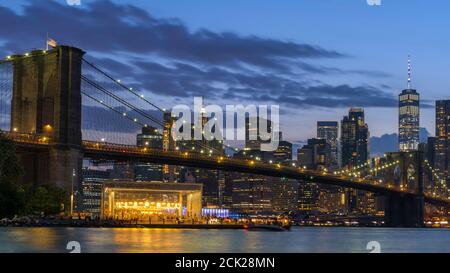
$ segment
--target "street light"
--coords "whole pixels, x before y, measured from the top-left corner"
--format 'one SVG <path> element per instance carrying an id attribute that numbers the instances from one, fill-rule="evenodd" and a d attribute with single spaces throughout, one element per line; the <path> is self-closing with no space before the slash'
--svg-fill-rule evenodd
<path id="1" fill-rule="evenodd" d="M 71 182 L 71 189 L 70 206 L 70 215 L 73 216 L 74 199 L 74 180 L 76 176 L 76 172 L 74 168 L 73 170 Z"/>

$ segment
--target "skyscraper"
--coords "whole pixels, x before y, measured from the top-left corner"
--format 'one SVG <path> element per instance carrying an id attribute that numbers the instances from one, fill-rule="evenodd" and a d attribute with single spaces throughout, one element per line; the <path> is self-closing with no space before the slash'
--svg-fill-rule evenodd
<path id="1" fill-rule="evenodd" d="M 317 170 L 318 169 L 322 169 L 320 170 L 326 169 L 329 165 L 331 154 L 330 144 L 324 139 L 318 139 L 312 138 L 314 139 L 308 139 L 307 144 L 300 149 L 298 148 L 297 159 L 299 166 L 303 166 L 309 169 Z"/>
<path id="2" fill-rule="evenodd" d="M 444 179 L 449 180 L 450 172 L 450 100 L 440 100 L 436 102 L 436 139 L 435 148 L 434 167 L 439 170 L 440 176 Z"/>
<path id="3" fill-rule="evenodd" d="M 405 152 L 418 150 L 418 148 L 420 141 L 419 135 L 420 127 L 420 109 L 419 105 L 420 97 L 416 90 L 411 88 L 411 63 L 408 57 L 408 74 L 407 89 L 403 90 L 399 96 L 399 150 Z"/>
<path id="4" fill-rule="evenodd" d="M 265 124 L 266 122 L 266 127 L 269 133 L 270 132 L 272 131 L 272 122 L 269 120 L 264 119 L 255 117 L 246 117 L 245 124 L 245 136 L 246 138 L 245 143 L 245 147 L 246 149 L 255 150 L 260 150 L 261 148 L 261 144 L 264 143 L 268 143 L 269 141 L 261 139 L 260 130 L 260 126 L 262 126 L 264 122 Z"/>
<path id="5" fill-rule="evenodd" d="M 368 126 L 365 122 L 364 110 L 361 108 L 351 108 L 348 116 L 345 116 L 341 124 L 341 134 L 342 166 L 348 168 L 367 162 L 369 158 L 369 147 L 368 149 L 369 131 Z M 349 212 L 361 213 L 366 214 L 373 205 L 374 201 L 372 193 L 356 190 L 347 189 L 346 192 L 346 200 Z"/>
<path id="6" fill-rule="evenodd" d="M 85 211 L 93 214 L 96 216 L 100 216 L 101 202 L 101 195 L 103 184 L 106 180 L 110 179 L 110 170 L 95 169 L 83 168 L 82 173 L 82 180 L 81 184 L 82 196 L 82 204 L 78 207 L 80 211 Z"/>
<path id="7" fill-rule="evenodd" d="M 331 153 L 330 163 L 330 167 L 337 167 L 338 165 L 338 122 L 334 121 L 318 121 L 317 124 L 317 138 L 324 139 L 325 139 L 328 144 L 330 145 Z"/>
<path id="8" fill-rule="evenodd" d="M 134 168 L 135 181 L 163 181 L 163 168 L 161 165 L 150 163 L 137 163 Z M 138 147 L 144 147 L 152 149 L 162 150 L 163 146 L 163 137 L 156 128 L 149 126 L 142 128 L 142 133 L 137 135 L 137 140 L 136 142 Z"/>
<path id="9" fill-rule="evenodd" d="M 290 179 L 284 178 L 267 178 L 271 182 L 272 194 L 272 201 L 273 211 L 279 213 L 284 213 L 298 210 L 298 194 L 299 184 L 297 180 Z"/>
<path id="10" fill-rule="evenodd" d="M 272 211 L 272 189 L 271 184 L 268 178 L 258 175 L 252 175 L 242 174 L 233 179 L 232 185 L 233 186 L 232 193 L 232 209 L 236 212 L 252 214 L 257 214 Z"/>
<path id="11" fill-rule="evenodd" d="M 288 163 L 293 160 L 292 159 L 292 143 L 285 141 L 281 140 L 279 143 L 278 147 L 275 151 L 271 152 L 266 152 L 266 154 L 271 154 L 271 156 L 270 156 L 273 160 L 273 161 L 281 163 Z"/>
<path id="12" fill-rule="evenodd" d="M 369 138 L 369 131 L 368 126 L 365 122 L 364 115 L 364 110 L 361 108 L 351 108 L 348 116 L 344 116 L 344 117 L 341 123 L 341 139 L 342 161 L 342 165 L 345 167 L 349 167 L 357 165 L 363 163 L 368 160 L 369 154 L 368 144 Z"/>

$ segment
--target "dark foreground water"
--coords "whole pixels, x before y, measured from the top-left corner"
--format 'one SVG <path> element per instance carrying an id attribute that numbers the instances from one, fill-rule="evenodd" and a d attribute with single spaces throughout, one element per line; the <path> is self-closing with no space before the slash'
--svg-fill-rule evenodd
<path id="1" fill-rule="evenodd" d="M 291 232 L 277 232 L 234 230 L 191 230 L 169 229 L 142 229 L 126 228 L 122 229 L 92 228 L 0 228 L 0 252 L 69 252 L 66 248 L 69 241 L 78 241 L 81 246 L 81 252 L 146 252 L 150 253 L 185 252 L 189 253 L 204 252 L 221 252 L 234 253 L 257 252 L 274 252 L 279 253 L 290 252 L 367 252 L 367 242 L 374 241 L 380 242 L 381 252 L 450 252 L 450 229 L 399 229 L 377 228 L 323 228 L 295 227 Z"/>

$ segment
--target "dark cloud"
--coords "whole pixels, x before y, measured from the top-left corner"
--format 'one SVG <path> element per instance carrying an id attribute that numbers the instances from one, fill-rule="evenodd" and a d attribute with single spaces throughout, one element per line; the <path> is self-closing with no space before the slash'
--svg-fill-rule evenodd
<path id="1" fill-rule="evenodd" d="M 390 76 L 382 72 L 358 70 L 347 70 L 310 64 L 308 60 L 325 58 L 334 59 L 349 57 L 346 54 L 312 45 L 252 36 L 245 36 L 229 32 L 217 33 L 204 29 L 190 31 L 180 20 L 155 18 L 145 10 L 131 5 L 116 4 L 108 0 L 88 2 L 80 8 L 75 8 L 52 1 L 30 1 L 19 14 L 5 7 L 0 7 L 0 24 L 9 26 L 0 30 L 0 36 L 4 42 L 0 47 L 0 53 L 23 52 L 33 47 L 43 47 L 38 43 L 45 40 L 45 31 L 58 41 L 80 47 L 89 51 L 87 58 L 99 66 L 105 68 L 115 77 L 125 78 L 130 86 L 164 96 L 183 98 L 195 96 L 203 96 L 208 99 L 230 99 L 278 103 L 293 107 L 304 106 L 335 107 L 366 106 L 395 107 L 397 98 L 374 87 L 366 86 L 354 87 L 346 85 L 332 86 L 312 80 L 306 80 L 305 75 L 355 74 L 364 76 L 381 77 Z"/>
<path id="2" fill-rule="evenodd" d="M 311 45 L 251 36 L 243 36 L 232 33 L 216 33 L 203 29 L 191 32 L 180 22 L 176 20 L 158 19 L 153 17 L 146 11 L 130 5 L 119 5 L 107 0 L 88 3 L 86 8 L 74 8 L 51 1 L 31 1 L 24 9 L 23 14 L 17 14 L 6 8 L 0 8 L 0 24 L 12 26 L 0 29 L 0 35 L 9 39 L 8 48 L 24 49 L 44 37 L 43 30 L 48 31 L 56 38 L 69 44 L 75 43 L 81 47 L 86 48 L 92 51 L 105 52 L 131 52 L 143 54 L 154 54 L 175 59 L 187 60 L 209 64 L 232 65 L 248 64 L 276 69 L 287 69 L 280 59 L 285 58 L 334 58 L 343 57 L 343 54 Z M 19 46 L 18 41 L 24 46 Z"/>

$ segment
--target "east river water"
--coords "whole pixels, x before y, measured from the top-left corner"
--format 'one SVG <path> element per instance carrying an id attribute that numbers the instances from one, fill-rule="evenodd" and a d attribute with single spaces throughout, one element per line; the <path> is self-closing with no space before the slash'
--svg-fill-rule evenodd
<path id="1" fill-rule="evenodd" d="M 236 253 L 256 252 L 261 253 L 307 252 L 320 253 L 327 253 L 370 252 L 367 248 L 368 243 L 372 241 L 379 242 L 380 252 L 445 252 L 450 253 L 450 229 L 407 229 L 373 228 L 323 227 L 294 227 L 288 232 L 233 230 L 172 229 L 111 228 L 40 228 L 2 227 L 0 231 L 0 252 L 39 252 L 50 253 L 57 252 L 68 253 L 67 244 L 72 241 L 78 242 L 81 248 L 81 252 L 105 253 L 120 253 L 124 252 L 141 253 L 213 253 L 217 252 Z"/>

